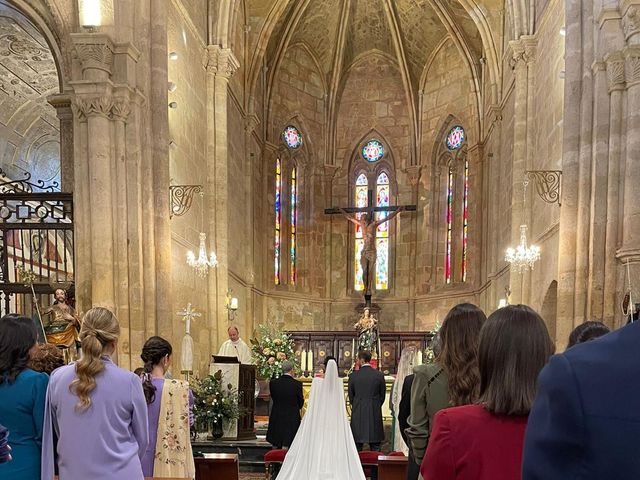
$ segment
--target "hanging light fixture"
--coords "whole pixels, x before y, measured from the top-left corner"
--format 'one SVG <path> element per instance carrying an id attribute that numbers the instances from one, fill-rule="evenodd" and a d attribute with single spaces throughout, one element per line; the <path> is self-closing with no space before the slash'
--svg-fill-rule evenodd
<path id="1" fill-rule="evenodd" d="M 528 271 L 529 269 L 533 270 L 535 262 L 541 258 L 540 247 L 533 245 L 528 245 L 527 238 L 527 225 L 523 222 L 520 226 L 520 244 L 515 248 L 510 247 L 506 251 L 505 260 L 511 264 L 511 267 L 521 273 Z M 523 183 L 523 220 L 526 203 L 526 191 L 528 184 L 528 180 L 525 179 Z"/>
<path id="2" fill-rule="evenodd" d="M 190 251 L 187 254 L 187 264 L 195 269 L 196 274 L 201 277 L 206 277 L 208 273 L 209 268 L 214 268 L 218 265 L 216 254 L 212 251 L 208 256 L 206 246 L 206 233 L 201 232 L 199 235 L 200 240 L 199 245 L 199 253 L 197 257 L 195 256 L 194 252 Z"/>
<path id="3" fill-rule="evenodd" d="M 187 251 L 187 263 L 190 267 L 194 268 L 197 275 L 203 278 L 207 276 L 210 268 L 215 268 L 218 263 L 216 254 L 212 251 L 208 255 L 206 245 L 206 233 L 200 231 L 199 236 L 199 249 L 197 258 L 193 251 Z M 201 202 L 202 200 L 201 217 L 201 225 L 204 226 L 203 216 L 204 214 L 204 192 L 200 192 Z"/>

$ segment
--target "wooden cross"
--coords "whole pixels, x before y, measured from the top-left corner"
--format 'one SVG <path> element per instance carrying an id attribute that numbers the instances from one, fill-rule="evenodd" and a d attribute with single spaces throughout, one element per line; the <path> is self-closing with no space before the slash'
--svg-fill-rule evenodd
<path id="1" fill-rule="evenodd" d="M 416 211 L 416 205 L 374 206 L 373 199 L 373 189 L 368 189 L 368 203 L 366 207 L 337 207 L 325 209 L 325 214 L 331 215 L 338 214 L 345 216 L 348 220 L 357 225 L 362 229 L 364 243 L 360 260 L 362 265 L 365 302 L 367 306 L 371 306 L 371 285 L 373 274 L 375 271 L 376 251 L 375 240 L 375 233 L 378 226 L 392 219 L 402 211 Z M 375 215 L 378 212 L 384 212 L 391 213 L 383 218 L 376 220 Z M 361 218 L 361 214 L 365 214 L 365 218 Z"/>

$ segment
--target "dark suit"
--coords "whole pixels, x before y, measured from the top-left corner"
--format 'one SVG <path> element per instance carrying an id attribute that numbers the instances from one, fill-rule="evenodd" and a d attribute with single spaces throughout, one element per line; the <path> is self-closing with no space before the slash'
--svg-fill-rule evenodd
<path id="1" fill-rule="evenodd" d="M 541 373 L 538 382 L 539 388 L 529 419 L 525 440 L 523 463 L 523 480 L 615 480 L 640 478 L 640 459 L 638 443 L 640 436 L 640 359 L 638 351 L 640 343 L 640 322 L 636 322 L 596 340 L 574 346 L 561 355 L 555 355 Z"/>
<path id="2" fill-rule="evenodd" d="M 348 386 L 349 400 L 352 407 L 351 416 L 351 427 L 356 445 L 360 451 L 364 443 L 369 443 L 371 450 L 379 450 L 380 444 L 384 439 L 384 433 L 382 417 L 382 406 L 385 400 L 386 390 L 384 375 L 379 371 L 369 366 L 364 366 L 349 376 Z"/>
<path id="3" fill-rule="evenodd" d="M 409 428 L 408 419 L 410 415 L 411 397 L 411 390 L 414 378 L 413 373 L 405 377 L 402 388 L 401 399 L 399 406 L 398 417 L 398 421 L 400 432 L 405 444 L 409 445 L 409 442 L 405 432 L 405 428 Z M 406 480 L 415 480 L 418 478 L 420 465 L 415 462 L 410 449 L 408 459 L 408 466 Z"/>
<path id="4" fill-rule="evenodd" d="M 269 384 L 270 390 L 270 394 L 273 404 L 270 416 L 266 440 L 274 446 L 278 448 L 289 447 L 293 441 L 301 421 L 300 410 L 304 406 L 304 401 L 302 383 L 288 375 L 284 375 L 277 379 L 271 380 Z"/>

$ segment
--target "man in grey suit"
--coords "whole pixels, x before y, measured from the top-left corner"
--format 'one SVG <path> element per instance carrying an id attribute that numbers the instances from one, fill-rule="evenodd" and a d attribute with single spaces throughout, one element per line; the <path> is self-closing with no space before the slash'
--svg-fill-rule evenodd
<path id="1" fill-rule="evenodd" d="M 381 443 L 384 439 L 384 433 L 382 415 L 382 406 L 385 400 L 386 390 L 384 375 L 379 371 L 370 367 L 371 353 L 367 351 L 361 351 L 358 355 L 359 370 L 349 376 L 348 386 L 349 400 L 352 408 L 351 415 L 351 428 L 358 451 L 362 450 L 363 444 L 368 443 L 372 451 L 379 451 Z"/>

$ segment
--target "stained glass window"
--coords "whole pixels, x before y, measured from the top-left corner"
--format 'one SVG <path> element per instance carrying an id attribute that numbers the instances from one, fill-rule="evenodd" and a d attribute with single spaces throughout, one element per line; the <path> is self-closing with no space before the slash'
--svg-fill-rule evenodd
<path id="1" fill-rule="evenodd" d="M 376 233 L 376 252 L 377 254 L 376 265 L 375 289 L 379 290 L 384 290 L 388 289 L 389 281 L 388 255 L 389 251 L 389 221 L 378 226 Z M 376 205 L 380 207 L 390 206 L 389 197 L 390 182 L 387 174 L 383 172 L 378 177 L 376 183 L 377 196 Z M 387 217 L 388 212 L 379 212 L 375 214 L 377 220 Z"/>
<path id="2" fill-rule="evenodd" d="M 468 205 L 469 183 L 469 164 L 468 159 L 465 159 L 464 172 L 464 181 L 463 204 L 463 230 L 462 253 L 462 281 L 465 282 L 467 274 L 467 257 L 468 235 Z"/>
<path id="3" fill-rule="evenodd" d="M 454 126 L 449 132 L 446 138 L 446 145 L 449 150 L 456 150 L 460 148 L 464 142 L 465 138 L 465 133 L 464 129 L 460 126 Z"/>
<path id="4" fill-rule="evenodd" d="M 445 259 L 445 280 L 448 285 L 452 280 L 452 226 L 453 220 L 452 216 L 453 212 L 453 186 L 454 176 L 453 169 L 449 166 L 448 176 L 446 214 L 446 236 Z"/>
<path id="5" fill-rule="evenodd" d="M 281 238 L 281 208 L 282 210 L 281 197 L 282 182 L 281 173 L 281 160 L 277 158 L 276 163 L 275 188 L 275 231 L 274 254 L 274 280 L 276 285 L 281 284 L 280 271 Z"/>
<path id="6" fill-rule="evenodd" d="M 365 145 L 362 150 L 362 155 L 365 160 L 369 162 L 375 162 L 381 159 L 384 155 L 384 148 L 381 142 L 377 140 L 370 140 Z"/>
<path id="7" fill-rule="evenodd" d="M 295 149 L 299 148 L 302 144 L 302 135 L 296 127 L 289 125 L 284 129 L 282 133 L 282 137 L 283 141 L 287 147 L 291 149 Z"/>
<path id="8" fill-rule="evenodd" d="M 362 267 L 360 260 L 364 244 L 363 233 L 361 227 L 356 225 L 355 239 L 354 274 L 354 287 L 356 291 L 360 291 L 364 290 L 363 273 Z M 368 180 L 365 174 L 363 173 L 356 178 L 355 199 L 355 206 L 359 208 L 367 207 L 368 201 Z M 358 214 L 360 219 L 365 214 Z"/>
<path id="9" fill-rule="evenodd" d="M 292 285 L 295 285 L 297 276 L 296 265 L 296 245 L 297 223 L 297 170 L 294 166 L 291 172 L 291 177 L 290 212 L 290 280 Z"/>

